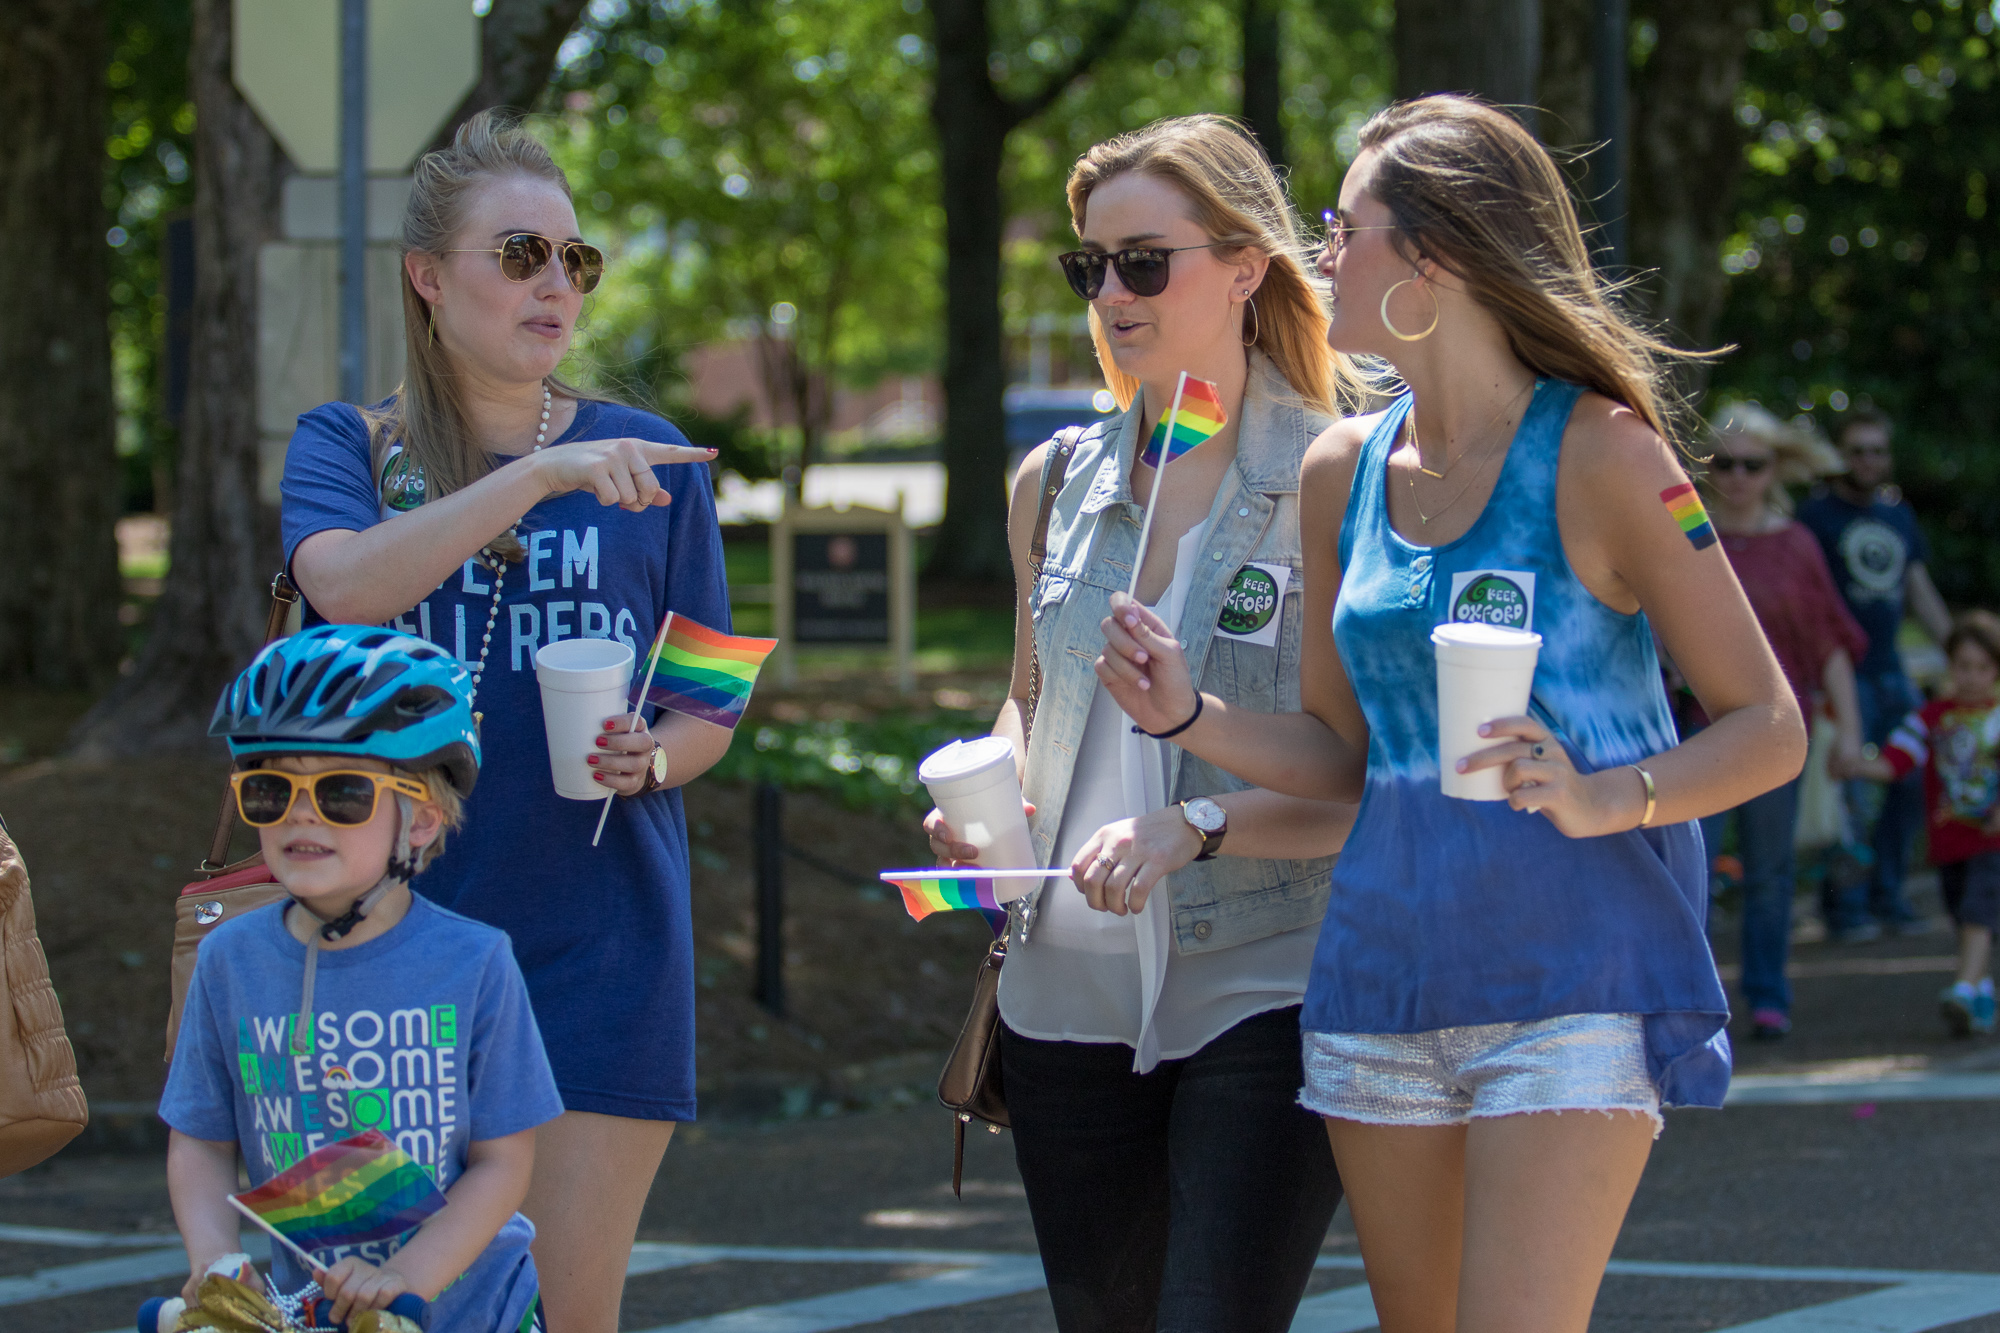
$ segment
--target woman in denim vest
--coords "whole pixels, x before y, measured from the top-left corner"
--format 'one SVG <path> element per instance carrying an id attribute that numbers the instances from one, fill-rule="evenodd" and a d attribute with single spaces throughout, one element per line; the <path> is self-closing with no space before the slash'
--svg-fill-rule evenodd
<path id="1" fill-rule="evenodd" d="M 1239 707 L 1273 712 L 1299 709 L 1299 467 L 1308 442 L 1329 424 L 1350 377 L 1323 341 L 1327 320 L 1283 189 L 1256 143 L 1226 119 L 1167 120 L 1092 148 L 1073 169 L 1067 194 L 1082 248 L 1062 258 L 1071 286 L 1088 302 L 1101 365 L 1125 414 L 1086 433 L 1063 469 L 1039 579 L 1030 576 L 1028 554 L 1052 450 L 1046 444 L 1023 462 L 1012 497 L 1010 528 L 1019 594 L 1013 686 L 994 728 L 1026 756 L 1023 779 L 1038 864 L 1070 864 L 1071 878 L 1040 889 L 1002 976 L 1000 1053 L 1016 1150 L 1061 1330 L 1287 1330 L 1341 1192 L 1324 1134 L 1295 1100 L 1301 1077 L 1298 1015 L 1335 852 L 1353 808 L 1260 791 L 1131 728 L 1092 673 L 1112 595 L 1128 589 L 1155 473 L 1142 456 L 1171 403 L 1181 372 L 1215 383 L 1229 419 L 1219 435 L 1165 467 L 1137 589 L 1177 630 L 1206 688 Z M 926 825 L 941 859 L 975 858 L 935 811 Z M 1030 720 L 1030 655 L 1040 658 L 1041 688 Z"/>

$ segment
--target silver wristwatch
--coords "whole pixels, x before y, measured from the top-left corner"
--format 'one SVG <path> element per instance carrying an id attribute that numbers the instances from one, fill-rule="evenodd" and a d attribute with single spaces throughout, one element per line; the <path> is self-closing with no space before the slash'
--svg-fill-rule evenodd
<path id="1" fill-rule="evenodd" d="M 1182 814 L 1187 823 L 1203 837 L 1201 850 L 1194 859 L 1198 861 L 1212 860 L 1217 853 L 1227 832 L 1227 813 L 1216 801 L 1206 797 L 1196 797 L 1179 803 Z"/>

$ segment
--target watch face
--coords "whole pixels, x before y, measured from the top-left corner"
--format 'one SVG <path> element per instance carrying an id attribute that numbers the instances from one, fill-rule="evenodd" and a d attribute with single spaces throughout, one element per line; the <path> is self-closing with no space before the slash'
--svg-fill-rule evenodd
<path id="1" fill-rule="evenodd" d="M 667 759 L 663 747 L 656 746 L 651 757 L 651 773 L 655 782 L 663 782 L 667 774 Z"/>
<path id="2" fill-rule="evenodd" d="M 1190 824 L 1205 833 L 1215 833 L 1226 826 L 1226 812 L 1215 802 L 1206 798 L 1200 798 L 1188 801 L 1183 808 Z"/>

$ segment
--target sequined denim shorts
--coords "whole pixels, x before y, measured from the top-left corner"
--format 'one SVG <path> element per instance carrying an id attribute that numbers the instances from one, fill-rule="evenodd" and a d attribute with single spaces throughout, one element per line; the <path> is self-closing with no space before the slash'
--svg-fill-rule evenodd
<path id="1" fill-rule="evenodd" d="M 1632 1014 L 1585 1014 L 1530 1021 L 1455 1027 L 1412 1034 L 1344 1034 L 1309 1031 L 1303 1034 L 1304 1085 L 1299 1103 L 1316 1114 L 1370 1124 L 1423 1126 L 1467 1124 L 1472 1118 L 1563 1110 L 1632 1111 L 1651 1118 L 1656 1138 L 1663 1124 L 1658 1093 L 1648 1071 L 1642 1018 Z"/>

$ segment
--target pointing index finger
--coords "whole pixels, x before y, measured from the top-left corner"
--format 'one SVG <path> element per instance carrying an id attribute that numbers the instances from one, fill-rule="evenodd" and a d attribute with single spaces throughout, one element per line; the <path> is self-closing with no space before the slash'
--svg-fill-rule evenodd
<path id="1" fill-rule="evenodd" d="M 638 440 L 636 443 L 647 462 L 655 465 L 706 462 L 710 461 L 717 457 L 718 451 L 711 448 Z"/>

